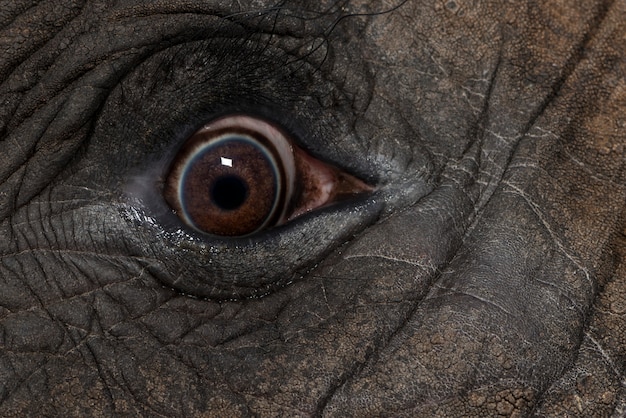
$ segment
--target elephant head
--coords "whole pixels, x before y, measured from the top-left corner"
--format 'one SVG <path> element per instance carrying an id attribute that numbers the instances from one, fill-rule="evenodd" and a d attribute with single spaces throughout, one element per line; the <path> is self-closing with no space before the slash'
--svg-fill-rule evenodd
<path id="1" fill-rule="evenodd" d="M 482 2 L 472 0 L 394 1 L 268 1 L 17 0 L 3 3 L 0 18 L 0 416 L 490 416 L 621 416 L 626 413 L 626 31 L 626 1 Z M 230 214 L 245 203 L 260 223 L 248 230 L 206 229 L 188 210 L 187 167 L 203 155 L 236 143 L 261 156 L 242 181 L 211 183 L 205 194 L 215 201 L 222 188 L 241 190 L 219 207 Z M 267 216 L 254 196 L 257 180 L 282 196 L 270 194 Z M 230 226 L 198 205 L 202 219 Z M 201 190 L 214 168 L 198 171 Z"/>

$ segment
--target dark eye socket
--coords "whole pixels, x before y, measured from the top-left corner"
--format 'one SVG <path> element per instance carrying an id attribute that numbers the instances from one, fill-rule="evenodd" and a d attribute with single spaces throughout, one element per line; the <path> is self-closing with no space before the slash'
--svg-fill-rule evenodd
<path id="1" fill-rule="evenodd" d="M 183 222 L 200 232 L 213 235 L 237 237 L 246 236 L 283 223 L 309 211 L 331 204 L 348 196 L 370 191 L 372 187 L 354 177 L 311 156 L 295 144 L 292 138 L 272 123 L 258 117 L 236 114 L 219 118 L 205 125 L 189 137 L 172 162 L 164 185 L 164 198 Z"/>

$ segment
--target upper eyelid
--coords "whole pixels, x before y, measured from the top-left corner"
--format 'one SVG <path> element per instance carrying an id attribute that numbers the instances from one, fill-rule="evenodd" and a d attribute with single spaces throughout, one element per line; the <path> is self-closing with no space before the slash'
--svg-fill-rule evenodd
<path id="1" fill-rule="evenodd" d="M 222 58 L 212 50 L 217 41 L 211 40 L 206 42 L 194 42 L 190 49 L 183 45 L 176 45 L 174 56 L 156 57 L 158 64 L 154 65 L 160 73 L 145 73 L 142 78 L 152 80 L 145 93 L 149 95 L 164 88 L 170 80 L 165 80 L 165 85 L 159 77 L 163 75 L 180 74 L 180 70 L 188 66 L 191 59 L 196 69 L 188 76 L 194 80 L 181 88 L 203 90 L 205 81 L 209 80 L 208 85 L 219 86 L 221 94 L 232 103 L 224 103 L 222 99 L 218 106 L 210 105 L 198 115 L 191 111 L 173 129 L 173 138 L 179 143 L 209 120 L 227 113 L 240 112 L 258 116 L 280 125 L 301 147 L 316 156 L 370 182 L 377 181 L 371 176 L 376 172 L 365 166 L 367 153 L 351 154 L 351 158 L 338 157 L 332 149 L 340 149 L 343 141 L 353 142 L 352 138 L 342 137 L 343 133 L 334 130 L 336 125 L 322 127 L 319 121 L 330 119 L 320 114 L 321 108 L 316 102 L 314 106 L 303 104 L 308 107 L 306 115 L 292 110 L 296 106 L 303 107 L 302 96 L 306 95 L 313 103 L 316 95 L 326 95 L 339 90 L 328 81 L 322 86 L 304 85 L 310 81 L 308 74 L 315 73 L 318 69 L 304 63 L 298 63 L 298 71 L 302 73 L 303 77 L 286 70 L 276 58 L 285 51 L 275 50 L 270 54 L 270 58 L 265 57 L 259 61 L 259 51 L 249 54 L 238 49 L 247 50 L 250 46 L 232 40 L 232 48 L 220 45 L 218 49 L 221 53 L 229 51 L 228 63 L 232 62 L 234 56 L 245 60 L 237 65 L 238 69 L 249 67 L 257 68 L 257 79 L 243 79 L 225 65 L 207 65 L 202 55 L 206 54 L 210 60 L 217 62 Z M 240 97 L 233 97 L 233 93 L 228 91 L 232 86 L 225 85 L 220 77 L 225 73 L 237 80 L 235 93 Z M 269 80 L 273 80 L 273 98 L 268 96 L 267 87 L 259 87 Z M 321 145 L 326 139 L 331 137 L 335 146 Z M 185 105 L 193 104 L 197 97 L 186 98 Z M 142 106 L 143 97 L 138 97 L 136 106 Z M 332 109 L 335 115 L 339 114 L 341 109 Z M 185 83 L 183 74 L 178 82 Z M 192 54 L 201 54 L 197 57 L 189 58 Z M 264 54 L 268 53 L 269 49 L 265 47 Z M 279 83 L 276 78 L 284 78 Z M 191 94 L 199 96 L 194 90 Z M 249 87 L 246 82 L 255 85 Z"/>

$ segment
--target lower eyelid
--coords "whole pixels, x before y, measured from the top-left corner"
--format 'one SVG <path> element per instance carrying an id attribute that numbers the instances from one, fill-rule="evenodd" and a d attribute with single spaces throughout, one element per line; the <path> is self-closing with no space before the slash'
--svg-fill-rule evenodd
<path id="1" fill-rule="evenodd" d="M 383 198 L 374 194 L 319 211 L 314 215 L 306 215 L 297 220 L 252 238 L 210 238 L 189 229 L 182 229 L 172 221 L 172 215 L 164 212 L 151 216 L 137 204 L 120 209 L 126 222 L 134 231 L 133 236 L 145 237 L 130 245 L 130 251 L 138 256 L 159 260 L 158 269 L 170 272 L 166 274 L 158 274 L 166 285 L 192 295 L 216 300 L 231 299 L 260 296 L 297 278 L 299 273 L 313 265 L 339 244 L 348 240 L 378 218 L 384 206 Z M 145 247 L 142 243 L 151 239 L 151 247 Z"/>

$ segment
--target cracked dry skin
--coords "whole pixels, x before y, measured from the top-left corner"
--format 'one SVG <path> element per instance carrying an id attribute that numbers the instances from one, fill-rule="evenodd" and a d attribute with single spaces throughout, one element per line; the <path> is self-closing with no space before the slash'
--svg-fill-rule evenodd
<path id="1" fill-rule="evenodd" d="M 479 2 L 470 0 L 385 2 L 225 1 L 13 1 L 0 4 L 0 416 L 505 416 L 622 417 L 626 411 L 626 1 Z M 183 139 L 214 115 L 241 109 L 259 113 L 287 126 L 310 153 L 377 186 L 378 191 L 365 202 L 347 202 L 343 209 L 320 210 L 238 245 L 220 239 L 175 232 L 179 221 L 164 209 L 154 182 Z"/>

